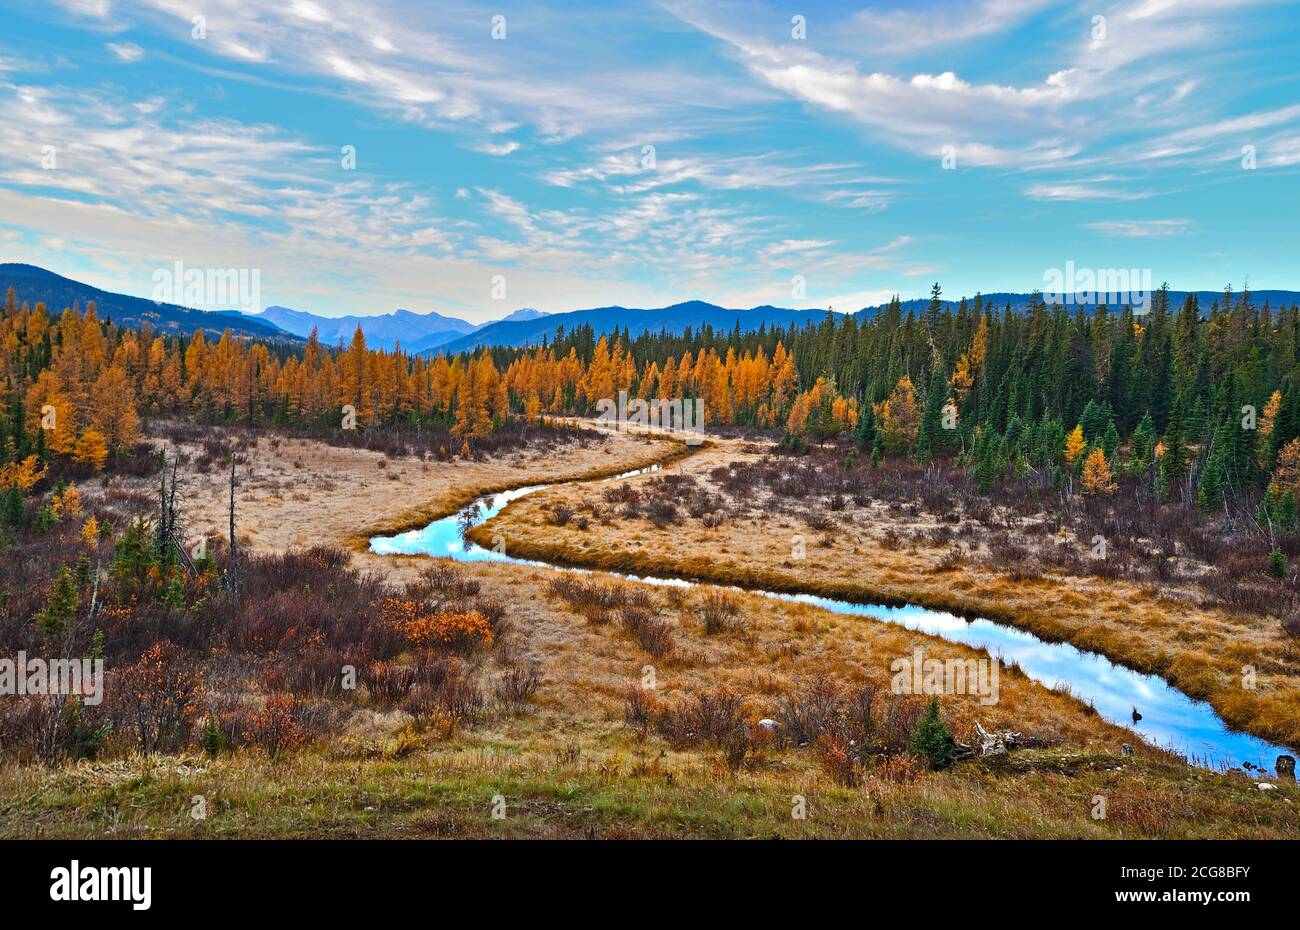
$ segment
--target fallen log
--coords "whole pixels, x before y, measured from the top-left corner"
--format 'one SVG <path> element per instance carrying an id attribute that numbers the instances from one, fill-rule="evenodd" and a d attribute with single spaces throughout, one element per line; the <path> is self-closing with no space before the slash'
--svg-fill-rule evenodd
<path id="1" fill-rule="evenodd" d="M 977 721 L 975 725 L 975 740 L 973 745 L 954 741 L 957 751 L 956 759 L 964 759 L 976 756 L 985 757 L 1005 755 L 1012 750 L 1024 748 L 1035 748 L 1048 745 L 1046 741 L 1037 737 L 1025 737 L 1022 733 L 1014 731 L 1004 731 L 1000 732 L 987 730 Z"/>

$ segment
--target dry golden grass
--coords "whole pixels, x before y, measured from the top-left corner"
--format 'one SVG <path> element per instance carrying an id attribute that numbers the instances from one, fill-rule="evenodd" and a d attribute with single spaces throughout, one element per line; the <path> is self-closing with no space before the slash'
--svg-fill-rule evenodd
<path id="1" fill-rule="evenodd" d="M 680 605 L 665 591 L 655 595 L 674 630 L 672 655 L 654 661 L 618 623 L 593 624 L 548 592 L 554 570 L 520 565 L 469 562 L 460 569 L 510 610 L 512 648 L 539 666 L 543 681 L 526 714 L 496 714 L 476 728 L 452 733 L 414 730 L 401 715 L 357 710 L 345 735 L 272 764 L 257 752 L 207 758 L 129 759 L 59 768 L 13 767 L 0 774 L 0 836 L 704 836 L 945 837 L 1300 836 L 1293 785 L 1263 794 L 1246 778 L 1191 769 L 1103 721 L 1076 700 L 1008 671 L 1001 676 L 999 703 L 985 708 L 974 695 L 944 697 L 942 713 L 962 740 L 976 723 L 1043 736 L 1054 748 L 1016 753 L 1004 760 L 964 762 L 948 772 L 899 782 L 869 774 L 858 787 L 840 787 L 807 749 L 767 749 L 733 772 L 716 749 L 678 751 L 656 736 L 642 737 L 623 722 L 624 699 L 653 664 L 659 698 L 669 701 L 724 685 L 745 696 L 750 719 L 771 715 L 781 695 L 821 675 L 848 685 L 888 681 L 889 663 L 920 646 L 932 658 L 979 656 L 979 652 L 893 626 L 751 594 L 736 594 L 741 629 L 706 636 L 692 608 L 705 589 L 688 592 Z M 400 481 L 378 474 L 376 454 L 307 443 L 260 444 L 240 502 L 242 532 L 255 550 L 275 551 L 308 544 L 352 546 L 353 563 L 397 583 L 413 579 L 427 558 L 373 555 L 357 545 L 380 527 L 398 531 L 452 511 L 481 494 L 519 485 L 625 471 L 683 451 L 679 444 L 616 435 L 600 446 L 542 462 L 455 464 L 388 462 Z M 592 564 L 603 558 L 665 571 L 811 589 L 798 570 L 758 571 L 785 529 L 772 525 L 657 531 L 643 524 L 558 529 L 541 521 L 547 501 L 599 493 L 593 487 L 569 485 L 517 501 L 492 528 L 504 527 L 512 555 L 533 551 Z M 900 598 L 914 599 L 903 583 L 917 573 L 903 562 L 880 562 L 865 538 L 826 583 L 854 585 L 888 569 Z M 183 474 L 192 526 L 220 528 L 224 516 L 224 475 Z M 737 444 L 720 443 L 684 461 L 698 475 L 726 455 L 748 454 Z M 186 816 L 194 793 L 210 798 L 210 820 L 197 824 Z M 952 597 L 967 582 L 962 571 L 937 577 L 935 590 Z M 791 795 L 806 795 L 812 812 L 807 822 L 790 819 Z M 510 812 L 505 822 L 490 819 L 491 798 L 506 795 Z M 1112 815 L 1100 822 L 1090 816 L 1096 794 L 1108 797 Z M 831 552 L 806 531 L 811 565 Z M 1135 759 L 1116 754 L 1125 740 L 1138 745 Z M 627 587 L 635 583 L 597 575 L 599 582 Z"/>
<path id="2" fill-rule="evenodd" d="M 577 510 L 600 503 L 598 487 L 568 486 L 550 489 L 515 502 L 493 521 L 472 531 L 476 537 L 505 536 L 509 550 L 517 556 L 633 574 L 655 573 L 784 592 L 809 592 L 856 601 L 889 604 L 913 603 L 966 616 L 988 617 L 1026 629 L 1049 641 L 1066 641 L 1141 671 L 1160 675 L 1187 694 L 1209 701 L 1228 724 L 1280 743 L 1300 747 L 1300 651 L 1273 619 L 1238 615 L 1202 606 L 1178 591 L 1157 592 L 1125 581 L 1045 573 L 1040 577 L 1014 577 L 1015 565 L 992 567 L 971 558 L 945 565 L 950 547 L 905 543 L 892 548 L 880 540 L 901 521 L 881 505 L 836 515 L 834 528 L 816 532 L 793 518 L 753 508 L 711 530 L 696 520 L 658 530 L 644 519 L 614 516 L 607 525 L 593 522 L 588 530 L 548 525 L 547 509 L 562 499 Z M 737 456 L 757 454 L 734 442 L 722 441 L 675 466 L 707 484 L 709 469 Z M 1254 690 L 1242 686 L 1247 666 L 1254 669 Z M 632 487 L 643 487 L 650 477 L 631 479 Z"/>
<path id="3" fill-rule="evenodd" d="M 257 550 L 273 551 L 304 543 L 353 544 L 355 564 L 400 583 L 412 579 L 427 561 L 424 557 L 378 556 L 355 547 L 377 532 L 398 532 L 450 512 L 485 493 L 533 483 L 576 480 L 626 471 L 685 455 L 707 462 L 717 453 L 661 439 L 616 434 L 568 459 L 549 457 L 544 466 L 524 468 L 493 463 L 389 463 L 417 481 L 413 492 L 399 481 L 400 493 L 389 493 L 394 483 L 373 476 L 378 454 L 311 443 L 258 443 L 252 478 L 240 500 L 241 526 L 247 542 Z M 889 625 L 845 618 L 820 609 L 748 594 L 738 595 L 746 632 L 705 637 L 689 613 L 691 594 L 686 611 L 669 611 L 678 648 L 657 675 L 663 696 L 727 685 L 744 694 L 757 693 L 754 711 L 760 716 L 773 712 L 761 700 L 821 673 L 846 683 L 887 682 L 889 663 L 920 646 L 930 658 L 977 657 L 982 653 Z M 469 562 L 461 570 L 479 581 L 485 594 L 509 605 L 524 655 L 539 664 L 545 681 L 537 703 L 560 710 L 567 720 L 603 721 L 620 727 L 624 694 L 640 680 L 643 666 L 652 661 L 616 624 L 593 626 L 544 593 L 554 571 L 523 566 Z M 1013 671 L 1002 676 L 1002 699 L 996 707 L 982 708 L 975 697 L 953 697 L 946 706 L 964 739 L 977 717 L 988 727 L 1028 730 L 1073 746 L 1113 752 L 1132 735 L 1103 723 L 1073 699 L 1038 686 Z M 328 473 L 331 480 L 296 485 L 306 501 L 259 496 L 260 485 L 287 469 L 292 461 L 317 474 Z M 220 517 L 221 476 L 182 475 L 187 486 L 210 484 L 207 494 L 199 494 L 197 526 Z M 305 538 L 297 528 L 308 521 L 315 532 Z M 367 528 L 359 533 L 350 521 L 365 518 Z M 517 553 L 512 537 L 506 550 Z"/>
<path id="4" fill-rule="evenodd" d="M 242 541 L 258 551 L 284 551 L 295 546 L 338 545 L 364 550 L 371 536 L 415 528 L 458 509 L 484 494 L 531 484 L 591 478 L 628 471 L 686 453 L 684 444 L 663 438 L 616 434 L 585 444 L 563 446 L 542 455 L 525 451 L 483 461 L 422 461 L 415 457 L 388 459 L 380 452 L 336 446 L 313 440 L 262 436 L 246 454 L 247 462 L 238 468 L 238 531 Z M 225 536 L 228 524 L 228 474 L 220 466 L 205 474 L 184 466 L 181 472 L 189 534 Z M 137 479 L 125 483 L 151 493 L 153 483 Z M 178 450 L 192 460 L 198 458 L 198 448 L 183 446 Z"/>

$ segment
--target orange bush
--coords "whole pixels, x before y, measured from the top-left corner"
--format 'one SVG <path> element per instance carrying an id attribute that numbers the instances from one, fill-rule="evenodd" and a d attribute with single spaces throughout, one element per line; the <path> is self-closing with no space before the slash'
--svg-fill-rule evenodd
<path id="1" fill-rule="evenodd" d="M 386 598 L 383 604 L 384 615 L 388 621 L 398 628 L 412 645 L 427 648 L 440 646 L 465 651 L 493 644 L 493 632 L 488 619 L 476 611 L 432 611 L 418 601 L 402 598 Z"/>
<path id="2" fill-rule="evenodd" d="M 250 742 L 262 748 L 272 757 L 301 748 L 306 743 L 308 735 L 298 720 L 297 713 L 299 705 L 294 697 L 276 692 L 268 697 L 264 706 L 252 717 L 249 738 Z"/>

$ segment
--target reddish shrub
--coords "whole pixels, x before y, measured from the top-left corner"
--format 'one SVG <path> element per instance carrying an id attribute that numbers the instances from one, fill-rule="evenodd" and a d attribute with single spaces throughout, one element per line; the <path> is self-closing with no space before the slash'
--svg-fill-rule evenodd
<path id="1" fill-rule="evenodd" d="M 191 663 L 178 647 L 169 641 L 162 641 L 149 647 L 135 664 L 119 673 L 109 690 L 113 692 L 112 706 L 119 723 L 135 735 L 142 753 L 173 752 L 181 748 L 187 740 L 198 709 L 195 698 L 200 686 L 200 676 L 191 667 Z"/>

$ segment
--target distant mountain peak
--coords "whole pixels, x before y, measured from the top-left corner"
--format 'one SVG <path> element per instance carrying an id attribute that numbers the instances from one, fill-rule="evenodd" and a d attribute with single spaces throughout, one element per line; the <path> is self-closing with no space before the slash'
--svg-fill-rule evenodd
<path id="1" fill-rule="evenodd" d="M 522 308 L 515 311 L 495 322 L 509 322 L 533 320 L 551 315 L 549 313 L 533 308 Z"/>
<path id="2" fill-rule="evenodd" d="M 401 308 L 385 314 L 328 317 L 280 306 L 270 306 L 260 313 L 249 316 L 270 323 L 289 333 L 305 337 L 315 328 L 321 342 L 328 345 L 349 342 L 356 329 L 360 326 L 369 347 L 390 350 L 399 344 L 407 350 L 420 351 L 474 332 L 478 327 L 466 321 L 432 312 L 420 313 Z"/>

